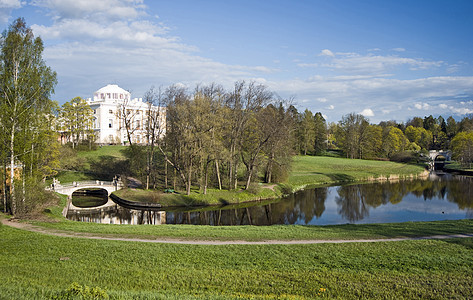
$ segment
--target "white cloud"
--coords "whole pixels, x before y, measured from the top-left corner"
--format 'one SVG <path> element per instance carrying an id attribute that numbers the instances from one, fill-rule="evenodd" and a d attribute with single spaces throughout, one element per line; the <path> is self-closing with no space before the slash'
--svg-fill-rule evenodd
<path id="1" fill-rule="evenodd" d="M 417 103 L 413 106 L 417 109 L 422 110 L 428 110 L 432 109 L 432 106 L 430 104 L 426 103 Z"/>
<path id="2" fill-rule="evenodd" d="M 329 105 L 327 108 L 327 109 L 332 110 L 335 108 L 334 105 Z"/>
<path id="3" fill-rule="evenodd" d="M 318 102 L 324 103 L 328 101 L 327 99 L 323 97 L 320 97 L 316 99 Z"/>
<path id="4" fill-rule="evenodd" d="M 324 56 L 335 57 L 334 53 L 331 51 L 327 49 L 324 49 L 324 51 L 323 49 L 319 55 L 320 56 Z"/>
<path id="5" fill-rule="evenodd" d="M 307 67 L 311 68 L 315 68 L 319 67 L 319 64 L 317 63 L 298 63 L 297 66 L 305 68 Z"/>
<path id="6" fill-rule="evenodd" d="M 448 105 L 443 103 L 442 103 L 438 105 L 439 107 L 439 108 L 443 109 L 447 109 L 448 107 Z"/>
<path id="7" fill-rule="evenodd" d="M 341 57 L 333 58 L 331 62 L 325 65 L 327 68 L 349 73 L 366 74 L 380 74 L 388 72 L 391 69 L 395 67 L 407 66 L 412 70 L 420 70 L 439 67 L 444 64 L 442 61 L 426 61 L 419 59 L 407 58 L 395 56 L 367 55 L 366 56 L 351 53 Z"/>
<path id="8" fill-rule="evenodd" d="M 407 50 L 404 48 L 394 48 L 391 50 L 398 52 L 404 52 Z"/>
<path id="9" fill-rule="evenodd" d="M 18 9 L 22 7 L 22 2 L 19 0 L 0 0 L 0 21 L 4 23 L 8 22 L 11 13 L 14 9 Z"/>
<path id="10" fill-rule="evenodd" d="M 81 19 L 85 18 L 96 21 L 94 22 L 116 20 L 128 20 L 137 18 L 139 16 L 144 14 L 143 9 L 146 8 L 142 0 L 70 0 L 36 0 L 32 2 L 33 5 L 46 8 L 50 10 L 50 15 L 55 19 Z"/>
<path id="11" fill-rule="evenodd" d="M 358 114 L 360 114 L 366 117 L 370 117 L 374 116 L 374 112 L 369 108 L 367 108 L 365 109 Z"/>
<path id="12" fill-rule="evenodd" d="M 449 107 L 452 112 L 462 115 L 471 114 L 473 114 L 473 109 L 467 108 L 461 108 Z"/>

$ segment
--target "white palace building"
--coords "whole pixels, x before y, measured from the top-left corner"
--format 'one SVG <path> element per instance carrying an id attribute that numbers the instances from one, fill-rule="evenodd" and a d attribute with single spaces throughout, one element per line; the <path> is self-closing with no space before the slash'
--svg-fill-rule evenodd
<path id="1" fill-rule="evenodd" d="M 96 142 L 100 144 L 129 144 L 128 134 L 130 134 L 132 142 L 139 144 L 147 142 L 147 128 L 150 114 L 158 120 L 159 126 L 162 130 L 158 133 L 161 137 L 165 134 L 166 116 L 165 108 L 143 102 L 142 98 L 131 98 L 131 93 L 121 88 L 117 85 L 110 84 L 94 92 L 93 99 L 89 98 L 87 102 L 93 111 L 94 121 L 94 129 L 96 137 Z M 128 131 L 126 125 L 128 123 Z"/>

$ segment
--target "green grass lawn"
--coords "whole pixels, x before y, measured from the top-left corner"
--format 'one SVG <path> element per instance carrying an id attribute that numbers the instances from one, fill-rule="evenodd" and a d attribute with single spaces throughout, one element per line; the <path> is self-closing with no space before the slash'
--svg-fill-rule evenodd
<path id="1" fill-rule="evenodd" d="M 120 159 L 125 159 L 124 152 L 123 154 L 124 150 L 128 147 L 124 146 L 118 145 L 107 145 L 109 146 L 98 147 L 96 150 L 92 151 L 78 151 L 77 155 L 86 159 L 97 159 L 101 157 L 102 156 L 111 156 Z"/>
<path id="2" fill-rule="evenodd" d="M 71 284 L 75 283 L 80 286 L 97 287 L 111 299 L 304 299 L 327 298 L 354 299 L 366 298 L 375 299 L 416 299 L 420 298 L 437 299 L 469 298 L 473 293 L 473 239 L 429 240 L 394 242 L 308 245 L 239 245 L 217 246 L 182 245 L 94 240 L 48 236 L 0 226 L 0 299 L 64 299 Z M 195 226 L 196 231 L 202 230 L 200 226 Z"/>
<path id="3" fill-rule="evenodd" d="M 309 185 L 319 185 L 368 180 L 370 179 L 384 177 L 407 177 L 420 174 L 426 170 L 423 166 L 404 164 L 386 161 L 377 161 L 328 157 L 314 156 L 297 156 L 293 158 L 292 170 L 288 181 L 288 185 L 296 189 Z"/>

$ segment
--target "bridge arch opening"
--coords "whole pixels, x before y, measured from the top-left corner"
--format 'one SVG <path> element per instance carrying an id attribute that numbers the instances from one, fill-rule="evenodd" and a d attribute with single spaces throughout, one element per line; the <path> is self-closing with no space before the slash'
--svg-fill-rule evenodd
<path id="1" fill-rule="evenodd" d="M 434 159 L 434 169 L 437 170 L 443 170 L 445 165 L 445 161 L 447 160 L 447 156 L 446 158 L 445 156 L 440 154 L 441 155 L 437 155 Z"/>
<path id="2" fill-rule="evenodd" d="M 86 208 L 97 207 L 106 204 L 108 201 L 108 190 L 101 188 L 83 188 L 75 191 L 72 194 L 71 200 L 73 205 L 80 208 Z"/>

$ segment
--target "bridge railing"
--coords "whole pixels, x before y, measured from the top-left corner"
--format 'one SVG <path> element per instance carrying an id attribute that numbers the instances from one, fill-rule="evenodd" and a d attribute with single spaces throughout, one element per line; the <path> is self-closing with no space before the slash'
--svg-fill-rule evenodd
<path id="1" fill-rule="evenodd" d="M 62 183 L 57 183 L 53 184 L 49 187 L 45 188 L 48 190 L 52 190 L 52 191 L 56 190 L 60 190 L 73 187 L 90 186 L 117 186 L 119 182 L 115 181 L 107 181 L 92 180 L 88 181 L 80 181 L 68 183 L 60 184 Z"/>

